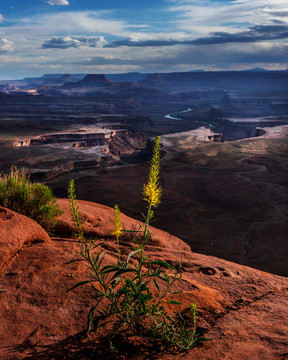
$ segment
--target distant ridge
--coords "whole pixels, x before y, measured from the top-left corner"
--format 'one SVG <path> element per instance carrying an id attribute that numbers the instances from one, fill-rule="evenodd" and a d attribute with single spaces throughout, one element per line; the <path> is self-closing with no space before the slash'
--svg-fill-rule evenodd
<path id="1" fill-rule="evenodd" d="M 77 82 L 72 83 L 70 82 L 63 85 L 63 88 L 73 88 L 92 87 L 102 87 L 111 85 L 111 81 L 108 80 L 105 75 L 101 74 L 88 74 L 81 80 Z"/>
<path id="2" fill-rule="evenodd" d="M 250 69 L 242 70 L 244 72 L 265 73 L 278 73 L 287 72 L 287 70 L 268 70 L 264 68 L 259 68 L 258 67 Z"/>
<path id="3" fill-rule="evenodd" d="M 87 74 L 83 79 L 76 83 L 80 85 L 83 84 L 89 84 L 90 86 L 91 82 L 93 85 L 94 83 L 98 85 L 99 84 L 107 84 L 112 82 L 110 81 L 109 81 L 105 75 L 101 74 Z"/>
<path id="4" fill-rule="evenodd" d="M 184 86 L 190 89 L 210 89 L 238 91 L 255 91 L 261 94 L 266 91 L 272 91 L 276 93 L 288 94 L 288 71 L 257 71 L 222 71 L 188 72 L 158 73 L 154 73 L 148 74 L 146 78 L 138 82 L 140 86 L 149 87 L 164 87 L 171 86 L 182 87 Z"/>
<path id="5" fill-rule="evenodd" d="M 242 71 L 244 72 L 269 72 L 269 70 L 262 68 L 256 68 L 258 67 L 250 69 L 244 70 Z"/>
<path id="6" fill-rule="evenodd" d="M 106 78 L 111 81 L 114 82 L 136 82 L 145 78 L 147 75 L 146 73 L 132 72 L 128 73 L 112 74 L 105 74 Z"/>
<path id="7" fill-rule="evenodd" d="M 58 84 L 60 85 L 65 83 L 66 82 L 75 82 L 80 80 L 84 78 L 86 74 L 64 74 L 59 73 L 55 74 L 44 74 L 43 76 L 39 77 L 27 77 L 19 81 L 26 83 L 40 85 L 49 85 Z"/>

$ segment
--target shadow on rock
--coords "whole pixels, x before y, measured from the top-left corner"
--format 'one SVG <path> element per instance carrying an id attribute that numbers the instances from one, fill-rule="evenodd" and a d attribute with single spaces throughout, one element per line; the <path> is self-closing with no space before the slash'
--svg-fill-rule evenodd
<path id="1" fill-rule="evenodd" d="M 82 331 L 63 340 L 57 343 L 48 345 L 32 344 L 30 337 L 37 332 L 36 328 L 23 343 L 9 347 L 8 352 L 12 355 L 14 352 L 23 354 L 22 360 L 78 360 L 92 360 L 133 359 L 155 359 L 161 357 L 162 351 L 161 347 L 152 346 L 151 343 L 143 342 L 140 337 L 134 337 L 129 341 L 125 334 L 121 334 L 113 340 L 113 344 L 117 348 L 117 352 L 111 350 L 109 343 L 109 338 L 106 336 L 99 337 L 95 340 L 94 336 L 88 338 L 86 331 Z M 167 349 L 165 353 L 167 356 Z"/>

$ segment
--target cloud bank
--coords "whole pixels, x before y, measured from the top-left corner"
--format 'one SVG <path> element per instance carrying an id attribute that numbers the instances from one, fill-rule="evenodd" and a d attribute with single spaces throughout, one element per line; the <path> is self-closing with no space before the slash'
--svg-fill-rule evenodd
<path id="1" fill-rule="evenodd" d="M 250 28 L 246 31 L 235 33 L 221 32 L 217 32 L 211 33 L 211 36 L 205 37 L 201 37 L 196 39 L 190 40 L 176 40 L 172 39 L 164 40 L 147 40 L 141 41 L 134 38 L 132 39 L 130 38 L 121 40 L 117 40 L 105 45 L 105 47 L 109 47 L 113 48 L 121 46 L 135 47 L 154 46 L 156 47 L 161 46 L 186 45 L 200 45 L 219 44 L 232 43 L 255 42 L 263 41 L 284 39 L 288 38 L 288 25 L 258 25 Z"/>
<path id="2" fill-rule="evenodd" d="M 43 50 L 44 49 L 58 49 L 79 48 L 85 46 L 87 46 L 93 48 L 102 48 L 106 43 L 106 41 L 103 36 L 67 36 L 65 37 L 55 37 L 49 40 L 44 41 L 42 45 Z"/>
<path id="3" fill-rule="evenodd" d="M 116 1 L 106 1 L 107 9 L 104 1 L 58 0 L 33 0 L 39 3 L 51 4 L 47 12 L 47 5 L 36 7 L 25 5 L 25 13 L 6 7 L 4 17 L 0 15 L 0 76 L 36 74 L 45 71 L 70 72 L 106 72 L 132 71 L 153 72 L 188 71 L 197 68 L 206 70 L 233 69 L 244 69 L 248 67 L 265 67 L 269 69 L 285 69 L 288 64 L 288 0 L 155 0 L 151 2 L 128 0 L 122 1 L 118 8 Z"/>

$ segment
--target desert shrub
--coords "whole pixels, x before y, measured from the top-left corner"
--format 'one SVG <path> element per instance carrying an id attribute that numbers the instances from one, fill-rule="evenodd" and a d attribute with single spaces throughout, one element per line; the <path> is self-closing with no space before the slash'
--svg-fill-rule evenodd
<path id="1" fill-rule="evenodd" d="M 147 203 L 147 213 L 144 217 L 144 224 L 139 223 L 138 230 L 123 230 L 120 220 L 120 210 L 116 204 L 114 208 L 114 228 L 113 232 L 117 245 L 118 260 L 116 264 L 105 264 L 105 251 L 100 250 L 101 244 L 84 238 L 83 223 L 78 208 L 73 180 L 69 181 L 68 191 L 70 202 L 70 210 L 75 229 L 76 236 L 81 240 L 81 246 L 78 257 L 70 262 L 79 261 L 84 261 L 89 271 L 86 280 L 81 281 L 74 285 L 71 290 L 83 285 L 88 284 L 92 286 L 94 303 L 89 312 L 87 329 L 89 333 L 97 328 L 104 321 L 108 319 L 113 320 L 113 328 L 109 335 L 110 349 L 117 351 L 113 342 L 114 336 L 124 330 L 128 334 L 139 336 L 151 343 L 166 347 L 172 347 L 184 350 L 190 349 L 198 343 L 207 339 L 203 338 L 196 325 L 197 313 L 197 308 L 196 304 L 191 304 L 191 318 L 189 327 L 178 310 L 173 318 L 166 311 L 165 304 L 182 304 L 173 300 L 169 300 L 169 295 L 177 293 L 173 289 L 173 284 L 181 278 L 181 266 L 182 260 L 180 260 L 177 268 L 162 260 L 151 260 L 144 250 L 152 235 L 148 227 L 154 216 L 153 209 L 160 203 L 161 189 L 159 182 L 160 140 L 158 136 L 155 141 L 148 182 L 143 186 L 143 198 Z M 121 251 L 119 241 L 124 231 L 135 235 L 133 245 L 129 254 L 125 256 Z"/>
<path id="2" fill-rule="evenodd" d="M 54 227 L 57 222 L 57 218 L 62 212 L 56 203 L 56 199 L 49 187 L 40 183 L 32 183 L 29 179 L 25 171 L 21 171 L 13 166 L 9 174 L 0 176 L 0 205 L 31 218 L 37 222 L 44 228 L 48 230 Z"/>

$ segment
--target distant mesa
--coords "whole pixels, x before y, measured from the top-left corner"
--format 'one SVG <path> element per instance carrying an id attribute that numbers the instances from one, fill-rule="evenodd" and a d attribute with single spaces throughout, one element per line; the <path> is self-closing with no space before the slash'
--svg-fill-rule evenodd
<path id="1" fill-rule="evenodd" d="M 143 79 L 148 75 L 144 73 L 135 72 L 131 72 L 129 73 L 110 74 L 105 74 L 105 75 L 108 79 L 109 80 L 113 82 L 136 82 Z"/>
<path id="2" fill-rule="evenodd" d="M 98 85 L 99 84 L 109 84 L 112 82 L 110 81 L 109 81 L 105 75 L 101 74 L 89 74 L 85 76 L 84 79 L 76 83 L 79 84 L 94 84 L 94 83 Z"/>
<path id="3" fill-rule="evenodd" d="M 25 78 L 22 80 L 20 80 L 20 82 L 27 83 L 30 85 L 43 85 L 62 85 L 66 83 L 67 82 L 76 82 L 82 80 L 85 75 L 86 74 L 45 74 L 41 77 L 33 77 L 29 78 L 29 77 Z"/>
<path id="4" fill-rule="evenodd" d="M 67 83 L 62 86 L 62 88 L 74 88 L 93 87 L 108 87 L 113 83 L 107 79 L 105 75 L 101 74 L 88 74 L 81 80 L 74 83 Z"/>
<path id="5" fill-rule="evenodd" d="M 262 68 L 256 68 L 258 67 L 250 69 L 244 70 L 242 71 L 246 72 L 269 72 L 269 70 Z"/>

